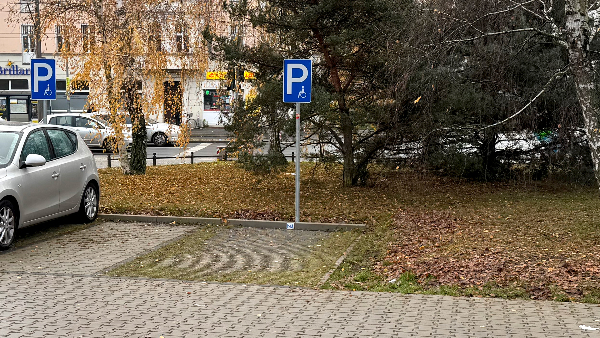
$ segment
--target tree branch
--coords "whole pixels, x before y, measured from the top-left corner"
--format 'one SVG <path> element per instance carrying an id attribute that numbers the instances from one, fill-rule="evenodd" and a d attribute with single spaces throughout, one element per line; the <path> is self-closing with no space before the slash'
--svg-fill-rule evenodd
<path id="1" fill-rule="evenodd" d="M 504 35 L 509 34 L 525 32 L 535 32 L 542 35 L 549 37 L 557 41 L 562 47 L 567 47 L 567 44 L 558 37 L 552 34 L 544 32 L 538 29 L 533 27 L 517 29 L 496 32 L 492 32 L 486 33 L 482 35 L 469 38 L 443 41 L 446 43 L 458 43 L 475 41 L 476 40 L 487 37 Z"/>
<path id="2" fill-rule="evenodd" d="M 512 115 L 503 120 L 490 125 L 484 127 L 479 130 L 483 130 L 497 126 L 506 122 L 512 119 L 520 114 L 540 97 L 550 86 L 555 79 L 563 75 L 567 72 L 567 68 L 562 70 L 555 73 L 548 81 L 544 86 L 540 92 L 533 98 L 523 107 L 518 111 Z"/>

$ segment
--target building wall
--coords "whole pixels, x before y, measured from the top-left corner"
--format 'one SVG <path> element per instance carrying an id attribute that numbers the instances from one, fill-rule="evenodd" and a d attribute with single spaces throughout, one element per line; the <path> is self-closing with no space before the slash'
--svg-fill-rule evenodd
<path id="1" fill-rule="evenodd" d="M 29 59 L 33 56 L 32 53 L 24 53 L 21 29 L 21 24 L 33 24 L 33 16 L 28 13 L 21 13 L 19 19 L 8 22 L 9 12 L 4 10 L 0 12 L 0 65 L 0 86 L 3 82 L 14 80 L 24 80 L 28 82 L 30 78 L 29 68 Z M 211 109 L 210 104 L 204 101 L 207 91 L 213 94 L 217 91 L 221 94 L 226 85 L 222 79 L 213 79 L 204 73 L 196 78 L 187 77 L 182 83 L 182 120 L 185 121 L 186 117 L 190 116 L 200 122 L 206 121 L 209 126 L 215 126 L 222 125 L 220 109 Z M 30 100 L 31 83 L 27 89 L 0 89 L 0 115 L 10 104 L 10 98 L 26 101 L 27 116 L 19 115 L 19 120 L 36 118 L 36 102 Z M 42 44 L 43 58 L 55 58 L 57 62 L 57 72 L 56 76 L 58 81 L 66 81 L 67 75 L 64 62 L 57 53 L 56 28 L 52 27 L 43 35 Z M 69 104 L 72 112 L 86 111 L 87 92 L 79 92 L 67 99 L 64 91 L 57 91 L 57 100 L 49 103 L 53 112 L 65 112 Z M 218 28 L 220 33 L 224 35 L 232 33 L 229 27 L 229 19 L 220 12 Z M 151 117 L 160 122 L 164 122 L 164 107 L 160 106 L 152 108 Z M 211 62 L 207 71 L 227 71 L 216 63 Z M 0 9 L 10 3 L 18 5 L 18 0 L 0 0 Z M 143 85 L 144 91 L 152 89 L 153 83 L 147 80 Z M 171 72 L 175 74 L 180 71 L 176 65 L 171 65 Z M 254 43 L 251 35 L 247 33 L 246 42 Z M 246 95 L 249 84 L 245 84 L 241 95 Z M 227 104 L 231 95 L 224 95 L 223 99 Z M 181 81 L 181 75 L 175 75 L 174 80 Z M 15 103 L 15 107 L 21 107 L 19 103 Z M 70 78 L 74 76 L 72 68 Z M 17 117 L 13 113 L 13 119 Z M 163 42 L 168 45 L 167 41 Z"/>

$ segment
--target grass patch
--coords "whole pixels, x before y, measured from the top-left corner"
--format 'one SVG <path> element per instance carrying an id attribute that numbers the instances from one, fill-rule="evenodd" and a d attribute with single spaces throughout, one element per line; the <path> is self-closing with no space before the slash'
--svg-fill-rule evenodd
<path id="1" fill-rule="evenodd" d="M 325 238 L 317 242 L 304 254 L 293 257 L 294 265 L 302 268 L 291 271 L 280 269 L 271 270 L 262 268 L 256 269 L 239 267 L 233 271 L 229 268 L 226 273 L 207 272 L 204 265 L 196 263 L 214 254 L 206 249 L 212 239 L 223 232 L 229 231 L 232 227 L 207 226 L 200 229 L 176 242 L 170 244 L 158 250 L 137 258 L 131 262 L 121 266 L 110 272 L 110 276 L 122 276 L 178 279 L 183 280 L 194 280 L 256 284 L 267 284 L 312 287 L 317 286 L 324 275 L 333 268 L 336 261 L 348 247 L 359 235 L 356 231 L 348 232 L 338 232 L 327 234 Z M 262 262 L 268 265 L 277 265 L 273 262 Z M 225 257 L 222 261 L 227 261 L 230 257 Z M 255 248 L 259 251 L 264 248 Z"/>
<path id="2" fill-rule="evenodd" d="M 324 287 L 332 289 L 416 292 L 468 296 L 570 300 L 598 303 L 600 298 L 600 201 L 596 187 L 571 186 L 554 182 L 484 183 L 372 167 L 370 184 L 365 187 L 345 188 L 341 186 L 341 166 L 316 166 L 302 162 L 301 199 L 301 221 L 365 223 L 369 226 L 360 241 Z M 291 221 L 294 217 L 294 171 L 292 164 L 282 173 L 262 175 L 247 172 L 229 161 L 189 165 L 150 167 L 144 176 L 123 176 L 118 169 L 100 170 L 104 193 L 100 208 L 104 212 L 163 215 L 241 218 Z M 261 284 L 314 285 L 314 277 L 303 277 L 294 282 L 296 275 L 262 276 L 241 273 L 235 276 L 214 276 L 215 280 L 253 282 Z M 170 271 L 172 275 L 187 279 L 183 271 Z"/>

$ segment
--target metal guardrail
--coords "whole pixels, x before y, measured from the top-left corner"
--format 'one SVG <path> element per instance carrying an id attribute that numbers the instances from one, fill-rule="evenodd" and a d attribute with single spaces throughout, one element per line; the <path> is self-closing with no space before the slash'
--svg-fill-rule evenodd
<path id="1" fill-rule="evenodd" d="M 230 160 L 227 155 L 227 152 L 221 150 L 216 156 L 210 155 L 199 155 L 195 156 L 193 151 L 192 153 L 191 151 L 190 156 L 158 156 L 154 152 L 152 157 L 145 159 L 148 160 L 152 159 L 152 166 L 157 166 L 157 160 L 164 159 L 185 159 L 190 158 L 190 164 L 194 164 L 194 158 L 216 158 L 217 160 L 221 160 L 225 161 Z M 112 160 L 118 160 L 118 158 L 113 158 L 111 153 L 107 153 L 107 164 L 108 168 L 112 168 Z M 291 158 L 291 162 L 295 162 L 295 155 L 293 151 L 291 156 L 284 156 L 287 158 Z"/>

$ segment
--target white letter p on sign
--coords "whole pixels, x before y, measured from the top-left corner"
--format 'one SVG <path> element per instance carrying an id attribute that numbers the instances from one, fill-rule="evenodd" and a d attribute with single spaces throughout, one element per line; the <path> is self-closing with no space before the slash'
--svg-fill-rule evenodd
<path id="1" fill-rule="evenodd" d="M 51 79 L 53 75 L 52 69 L 50 65 L 42 63 L 36 63 L 35 62 L 33 71 L 34 73 L 34 78 L 35 80 L 33 86 L 34 84 L 34 92 L 39 92 L 39 82 L 43 82 L 47 81 Z M 39 73 L 39 68 L 44 68 L 48 71 L 46 76 L 40 76 Z"/>
<path id="2" fill-rule="evenodd" d="M 308 70 L 304 65 L 300 64 L 287 64 L 287 74 L 288 74 L 286 86 L 286 94 L 291 95 L 292 93 L 292 86 L 294 82 L 298 83 L 306 80 L 309 74 Z M 301 69 L 303 73 L 301 77 L 297 78 L 292 77 L 293 71 L 293 69 Z"/>

